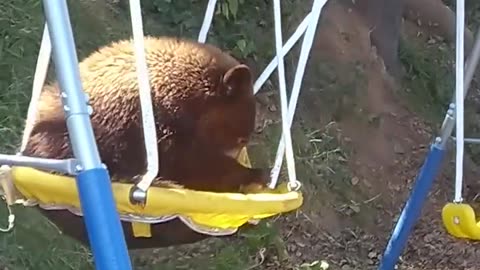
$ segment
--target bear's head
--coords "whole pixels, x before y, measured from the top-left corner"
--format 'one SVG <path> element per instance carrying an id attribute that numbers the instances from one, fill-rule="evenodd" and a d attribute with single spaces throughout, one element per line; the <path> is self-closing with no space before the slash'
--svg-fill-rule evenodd
<path id="1" fill-rule="evenodd" d="M 222 151 L 227 155 L 236 158 L 242 148 L 247 144 L 254 129 L 256 113 L 256 104 L 255 97 L 253 93 L 253 85 L 252 74 L 248 66 L 241 64 L 237 64 L 230 68 L 220 76 L 215 91 L 214 97 L 210 97 L 204 112 L 198 116 L 195 130 L 197 138 L 207 145 L 213 148 Z"/>

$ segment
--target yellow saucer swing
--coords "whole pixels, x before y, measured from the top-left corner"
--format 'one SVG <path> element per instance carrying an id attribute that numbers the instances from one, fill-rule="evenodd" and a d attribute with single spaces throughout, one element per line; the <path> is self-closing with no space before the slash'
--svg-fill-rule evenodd
<path id="1" fill-rule="evenodd" d="M 448 233 L 455 237 L 473 240 L 480 240 L 480 222 L 476 220 L 476 215 L 474 209 L 468 204 L 451 202 L 453 203 L 447 203 L 442 210 L 442 220 L 446 229 Z"/>
<path id="2" fill-rule="evenodd" d="M 205 192 L 179 188 L 165 188 L 152 186 L 148 189 L 145 204 L 131 203 L 130 193 L 134 185 L 114 182 L 112 188 L 116 205 L 122 221 L 131 223 L 131 229 L 134 237 L 152 238 L 151 226 L 178 218 L 191 229 L 202 234 L 217 236 L 233 234 L 240 227 L 247 223 L 297 209 L 302 205 L 303 198 L 300 192 L 288 191 L 286 185 L 280 185 L 275 189 L 258 190 L 257 193 L 246 194 Z M 6 200 L 9 205 L 20 204 L 27 206 L 36 206 L 50 211 L 67 210 L 74 215 L 80 215 L 80 202 L 74 177 L 53 174 L 27 167 L 13 167 L 2 170 L 1 181 Z M 246 166 L 250 166 L 246 148 L 239 155 L 239 162 Z"/>
<path id="3" fill-rule="evenodd" d="M 169 229 L 173 232 L 177 232 L 179 237 L 191 233 L 205 236 L 220 236 L 233 234 L 242 226 L 248 223 L 256 223 L 260 219 L 295 210 L 303 204 L 303 198 L 299 190 L 301 185 L 296 179 L 290 129 L 308 56 L 312 45 L 321 10 L 324 4 L 316 1 L 310 13 L 283 47 L 281 43 L 281 31 L 275 31 L 277 56 L 269 65 L 254 85 L 256 93 L 278 64 L 281 99 L 283 135 L 278 148 L 270 188 L 262 190 L 252 190 L 250 194 L 205 192 L 179 188 L 169 188 L 150 186 L 153 179 L 152 175 L 157 175 L 158 154 L 155 147 L 147 150 L 147 175 L 136 185 L 116 182 L 111 184 L 116 205 L 122 223 L 129 248 L 142 247 L 156 247 L 155 240 L 163 241 L 165 245 L 179 242 L 159 239 L 168 235 L 168 224 L 175 222 Z M 9 211 L 11 205 L 18 204 L 39 207 L 44 215 L 61 227 L 64 232 L 80 239 L 86 239 L 86 232 L 81 218 L 80 201 L 74 176 L 63 176 L 36 169 L 30 164 L 39 164 L 28 157 L 0 155 L 0 183 Z M 143 32 L 139 1 L 130 1 L 135 54 L 137 62 L 141 107 L 145 140 L 145 145 L 155 145 L 156 139 L 147 70 L 143 49 Z M 33 90 L 21 150 L 26 143 L 35 119 L 36 105 L 46 77 L 51 51 L 51 44 L 47 26 L 45 26 L 33 84 Z M 305 37 L 300 54 L 298 67 L 291 96 L 291 104 L 287 104 L 283 58 L 304 32 Z M 213 16 L 215 1 L 210 0 L 198 42 L 204 42 Z M 275 186 L 285 153 L 290 182 Z M 136 187 L 141 189 L 145 194 L 141 203 L 132 201 L 132 191 Z M 250 166 L 247 150 L 243 149 L 238 158 L 239 162 L 246 166 Z M 276 30 L 280 29 L 280 13 L 275 11 L 275 24 Z M 9 226 L 5 231 L 12 230 L 14 222 L 14 216 L 10 211 Z M 65 169 L 69 164 L 63 163 L 61 171 L 68 174 L 74 170 Z M 187 230 L 178 229 L 182 224 L 188 226 Z M 279 11 L 279 1 L 275 1 L 276 10 Z"/>

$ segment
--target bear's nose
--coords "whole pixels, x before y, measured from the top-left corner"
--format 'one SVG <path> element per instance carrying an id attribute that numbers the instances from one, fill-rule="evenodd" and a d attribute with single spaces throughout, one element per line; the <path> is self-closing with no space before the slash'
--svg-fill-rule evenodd
<path id="1" fill-rule="evenodd" d="M 248 138 L 243 137 L 239 137 L 241 138 L 238 138 L 237 143 L 238 141 L 238 144 L 242 145 L 246 145 L 248 142 Z"/>

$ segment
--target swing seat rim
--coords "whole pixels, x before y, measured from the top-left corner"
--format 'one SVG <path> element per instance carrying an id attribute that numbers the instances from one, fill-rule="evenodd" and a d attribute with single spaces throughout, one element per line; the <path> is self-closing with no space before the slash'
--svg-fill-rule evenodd
<path id="1" fill-rule="evenodd" d="M 150 187 L 147 193 L 147 200 L 145 205 L 131 204 L 129 195 L 133 184 L 115 182 L 111 184 L 116 206 L 120 214 L 139 216 L 153 217 L 174 215 L 185 216 L 197 224 L 213 228 L 230 229 L 239 227 L 251 220 L 262 219 L 297 209 L 303 204 L 303 195 L 297 191 L 285 192 L 287 185 L 280 185 L 270 193 L 252 193 L 248 194 L 234 193 L 218 193 L 176 188 Z M 81 208 L 75 180 L 73 177 L 52 174 L 28 167 L 11 167 L 13 183 L 20 194 L 28 200 L 35 201 L 42 205 L 74 207 L 76 210 Z"/>
<path id="2" fill-rule="evenodd" d="M 276 189 L 258 193 L 223 193 L 200 191 L 181 188 L 150 187 L 147 193 L 147 200 L 145 205 L 132 204 L 130 200 L 130 191 L 134 184 L 115 182 L 111 185 L 118 213 L 129 216 L 136 216 L 137 220 L 142 217 L 150 218 L 176 215 L 185 217 L 195 224 L 212 228 L 227 229 L 237 228 L 252 220 L 257 220 L 292 211 L 300 207 L 303 203 L 303 195 L 297 191 L 288 191 L 286 184 L 279 185 Z M 28 167 L 11 167 L 11 173 L 13 184 L 18 192 L 27 200 L 37 202 L 40 206 L 47 205 L 44 209 L 66 209 L 73 208 L 77 210 L 81 208 L 76 183 L 74 177 L 54 174 Z"/>
<path id="3" fill-rule="evenodd" d="M 301 193 L 297 191 L 286 191 L 286 185 L 281 184 L 270 192 L 266 191 L 257 193 L 236 193 L 199 191 L 183 188 L 150 187 L 147 193 L 147 200 L 145 205 L 131 204 L 129 197 L 129 193 L 134 184 L 114 182 L 111 185 L 116 202 L 125 205 L 125 209 L 132 209 L 120 211 L 126 213 L 137 213 L 142 212 L 148 216 L 152 216 L 179 213 L 218 213 L 233 212 L 248 215 L 259 215 L 276 212 L 290 211 L 297 207 L 303 198 Z M 74 177 L 53 174 L 29 167 L 11 167 L 15 187 L 25 198 L 35 200 L 43 204 L 62 204 L 80 207 L 77 189 Z M 166 203 L 173 206 L 158 206 L 162 203 Z M 246 206 L 256 206 L 257 208 L 250 208 Z M 175 209 L 177 212 L 168 212 Z"/>
<path id="4" fill-rule="evenodd" d="M 303 195 L 297 191 L 289 191 L 287 183 L 283 183 L 273 189 L 266 188 L 260 192 L 250 193 L 226 193 L 199 191 L 182 188 L 172 188 L 151 186 L 148 190 L 146 204 L 142 205 L 132 204 L 130 200 L 130 193 L 134 184 L 120 181 L 110 183 L 118 211 L 123 221 L 129 221 L 133 223 L 148 223 L 152 224 L 164 222 L 165 218 L 176 217 L 194 227 L 203 231 L 218 230 L 234 231 L 246 223 L 270 217 L 279 214 L 292 211 L 300 207 L 303 203 Z M 18 193 L 32 205 L 37 205 L 45 210 L 67 210 L 76 215 L 82 215 L 80 201 L 75 180 L 73 176 L 60 175 L 43 171 L 29 167 L 14 166 L 9 169 L 10 181 Z M 251 166 L 246 146 L 240 152 L 237 158 L 238 162 L 247 167 Z"/>

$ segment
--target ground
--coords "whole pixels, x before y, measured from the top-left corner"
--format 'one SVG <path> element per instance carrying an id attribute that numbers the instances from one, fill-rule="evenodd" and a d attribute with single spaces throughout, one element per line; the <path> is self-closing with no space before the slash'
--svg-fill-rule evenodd
<path id="1" fill-rule="evenodd" d="M 390 77 L 370 43 L 370 31 L 359 14 L 332 1 L 323 12 L 307 69 L 292 130 L 297 172 L 303 184 L 305 203 L 299 211 L 271 219 L 228 239 L 211 239 L 197 244 L 171 248 L 131 252 L 135 269 L 357 269 L 376 269 L 395 222 L 409 194 L 410 189 L 423 162 L 429 146 L 443 119 L 444 108 L 453 88 L 451 61 L 453 54 L 451 46 L 432 36 L 418 23 L 404 22 L 400 58 L 406 73 L 405 79 Z M 0 72 L 0 85 L 8 89 L 0 97 L 2 151 L 11 151 L 15 149 L 22 126 L 41 28 L 38 1 L 30 0 L 22 7 L 0 4 L 0 28 L 6 20 L 12 30 L 5 35 L 7 59 L 0 66 L 5 72 Z M 474 269 L 480 255 L 477 251 L 478 244 L 452 238 L 445 231 L 441 222 L 441 209 L 453 196 L 453 162 L 449 154 L 399 263 L 398 269 Z M 63 236 L 33 210 L 16 207 L 18 226 L 13 233 L 0 235 L 0 268 L 7 269 L 91 269 L 91 256 L 87 250 Z M 85 8 L 73 5 L 73 21 L 77 23 L 76 36 L 81 58 L 101 44 L 128 35 L 128 19 L 100 1 Z M 281 130 L 279 98 L 275 75 L 271 79 L 258 95 L 257 133 L 248 148 L 255 164 L 272 165 Z M 273 43 L 260 38 L 265 29 L 249 24 L 231 24 L 216 17 L 215 33 L 210 41 L 231 49 L 235 55 L 246 59 L 258 74 L 273 55 Z M 152 34 L 178 33 L 188 35 L 195 32 L 200 19 L 205 5 L 193 6 L 170 18 L 169 1 L 154 1 L 161 13 L 158 17 L 146 15 L 146 31 Z M 466 198 L 473 199 L 478 191 L 476 149 L 472 146 L 465 164 Z M 308 9 L 307 5 L 286 10 L 293 13 L 285 20 L 289 34 Z M 292 84 L 299 46 L 286 58 L 288 85 Z M 269 20 L 270 9 L 260 4 L 251 17 Z M 93 11 L 100 15 L 94 20 L 81 20 Z M 474 82 L 473 104 L 479 92 Z M 234 34 L 236 27 L 243 31 L 240 38 Z M 253 45 L 247 32 L 257 37 Z M 117 20 L 117 24 L 104 24 L 109 20 Z M 468 128 L 479 133 L 472 123 Z M 93 25 L 99 33 L 90 32 Z M 175 25 L 173 18 L 182 22 Z M 161 28 L 168 22 L 171 27 Z"/>

